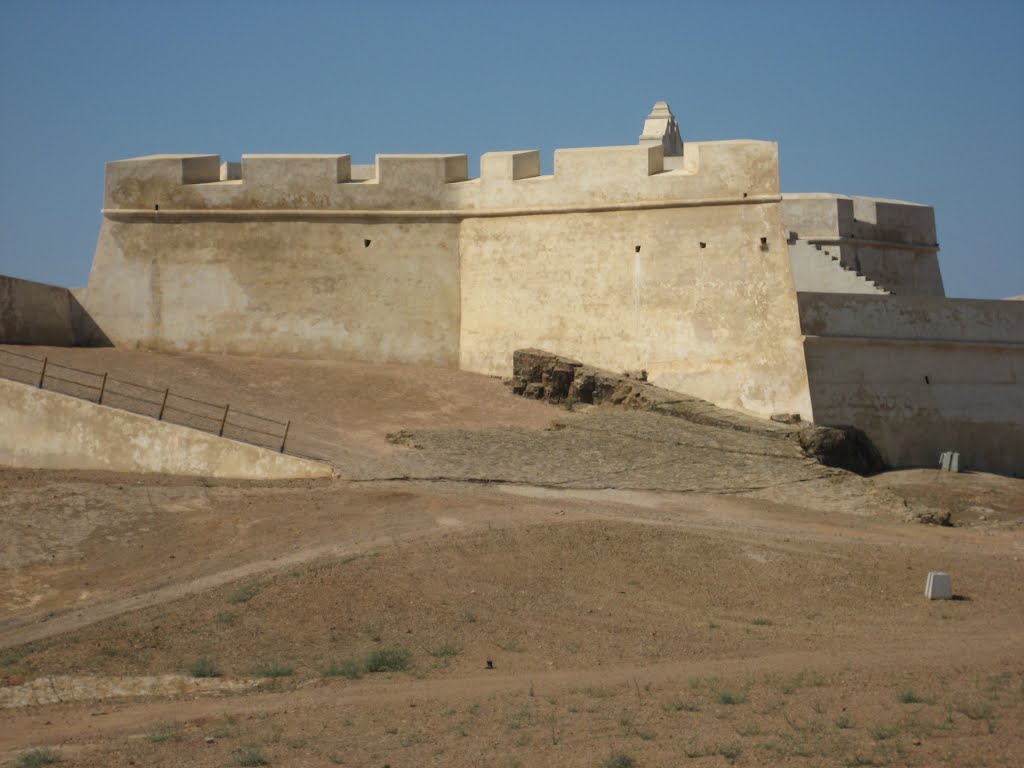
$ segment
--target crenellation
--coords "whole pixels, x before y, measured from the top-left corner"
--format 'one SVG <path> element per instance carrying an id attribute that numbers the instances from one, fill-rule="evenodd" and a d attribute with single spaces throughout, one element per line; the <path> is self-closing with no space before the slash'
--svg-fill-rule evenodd
<path id="1" fill-rule="evenodd" d="M 554 176 L 562 182 L 582 187 L 601 186 L 618 183 L 636 183 L 637 178 L 642 179 L 664 171 L 664 151 L 660 145 L 628 145 L 606 147 L 557 149 L 554 154 Z"/>
<path id="2" fill-rule="evenodd" d="M 286 187 L 292 190 L 297 190 L 304 186 L 314 189 L 349 181 L 351 177 L 351 156 L 334 154 L 242 154 L 241 179 L 254 187 L 277 188 Z"/>
<path id="3" fill-rule="evenodd" d="M 481 179 L 488 182 L 497 181 L 513 181 L 540 176 L 540 152 L 536 150 L 526 151 L 509 151 L 485 153 L 481 158 Z"/>
<path id="4" fill-rule="evenodd" d="M 751 202 L 778 193 L 777 146 L 769 142 L 742 141 L 690 143 L 685 155 L 666 158 L 661 144 L 559 149 L 554 152 L 554 174 L 542 176 L 539 150 L 488 152 L 481 157 L 481 177 L 470 180 L 466 154 L 377 154 L 374 165 L 353 165 L 349 154 L 244 154 L 240 163 L 220 163 L 219 156 L 152 156 L 108 163 L 106 213 L 121 218 L 144 215 L 157 205 L 181 219 L 193 211 L 253 212 L 272 216 L 275 211 L 351 212 L 355 215 L 393 215 L 395 211 L 433 211 L 442 216 L 500 215 L 521 210 L 557 210 L 584 207 L 658 206 L 751 198 Z"/>
<path id="5" fill-rule="evenodd" d="M 377 154 L 376 159 L 376 181 L 384 187 L 415 191 L 420 193 L 437 191 L 444 184 L 468 180 L 468 157 L 464 155 L 430 154 L 409 155 L 405 154 Z"/>
<path id="6" fill-rule="evenodd" d="M 162 200 L 173 199 L 180 187 L 220 181 L 220 155 L 183 155 L 159 154 L 110 162 L 106 164 L 105 185 L 105 208 L 140 208 L 151 209 Z"/>

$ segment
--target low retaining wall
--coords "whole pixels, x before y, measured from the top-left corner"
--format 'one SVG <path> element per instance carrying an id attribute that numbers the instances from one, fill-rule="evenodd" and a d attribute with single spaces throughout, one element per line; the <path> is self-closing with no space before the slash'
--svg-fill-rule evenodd
<path id="1" fill-rule="evenodd" d="M 32 386 L 0 379 L 0 465 L 26 468 L 100 470 L 247 479 L 276 479 L 330 477 L 334 473 L 327 464 L 283 454 L 124 411 L 105 407 L 62 394 L 37 389 Z"/>

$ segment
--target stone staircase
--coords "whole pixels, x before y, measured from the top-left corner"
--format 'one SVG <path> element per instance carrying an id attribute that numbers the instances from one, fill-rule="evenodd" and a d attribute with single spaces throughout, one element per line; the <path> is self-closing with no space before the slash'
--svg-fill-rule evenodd
<path id="1" fill-rule="evenodd" d="M 791 239 L 788 244 L 792 270 L 797 291 L 808 292 L 875 294 L 886 295 L 891 293 L 854 269 L 842 263 L 838 246 L 816 245 L 804 240 L 795 240 Z"/>

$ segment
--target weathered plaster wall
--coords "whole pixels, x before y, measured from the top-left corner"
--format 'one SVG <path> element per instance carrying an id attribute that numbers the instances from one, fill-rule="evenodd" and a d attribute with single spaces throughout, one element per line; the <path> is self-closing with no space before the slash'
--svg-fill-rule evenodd
<path id="1" fill-rule="evenodd" d="M 161 349 L 327 358 L 333 357 L 453 365 L 457 363 L 459 298 L 458 219 L 442 212 L 446 186 L 466 177 L 466 157 L 460 155 L 378 156 L 375 178 L 354 182 L 347 155 L 244 155 L 241 164 L 241 179 L 221 181 L 219 156 L 191 156 L 155 156 L 108 163 L 104 220 L 85 300 L 98 325 L 117 343 Z"/>
<path id="2" fill-rule="evenodd" d="M 79 469 L 158 473 L 229 478 L 262 479 L 329 477 L 333 471 L 325 464 L 278 453 L 135 414 L 106 407 L 0 378 L 0 465 L 52 469 Z"/>
<path id="3" fill-rule="evenodd" d="M 599 196 L 614 185 L 608 174 L 633 176 L 628 186 L 633 205 L 614 209 L 466 219 L 461 230 L 462 296 L 461 368 L 486 373 L 508 373 L 514 348 L 534 346 L 616 370 L 646 368 L 653 382 L 730 407 L 764 415 L 782 411 L 809 413 L 795 299 L 777 195 L 776 146 L 765 142 L 727 142 L 688 149 L 691 167 L 660 174 L 660 146 L 648 166 L 635 148 L 607 148 L 573 154 L 573 169 L 555 167 L 566 175 L 562 185 L 587 184 L 577 197 Z M 489 192 L 490 178 L 484 173 L 481 197 L 513 196 L 516 183 L 505 179 Z"/>
<path id="4" fill-rule="evenodd" d="M 867 431 L 889 463 L 898 466 L 936 466 L 941 451 L 960 451 L 962 464 L 970 468 L 1024 475 L 1024 305 L 1002 301 L 956 300 L 927 297 L 904 297 L 801 293 L 799 301 L 814 422 L 821 424 L 853 424 Z"/>
<path id="5" fill-rule="evenodd" d="M 342 358 L 455 365 L 458 358 L 459 300 L 458 225 L 450 222 L 314 221 L 197 221 L 170 223 L 106 221 L 103 226 L 85 301 L 102 329 L 116 342 L 154 349 L 315 358 Z"/>
<path id="6" fill-rule="evenodd" d="M 74 340 L 69 293 L 67 289 L 16 278 L 0 275 L 0 343 L 13 344 L 30 344 L 56 346 L 72 346 Z"/>

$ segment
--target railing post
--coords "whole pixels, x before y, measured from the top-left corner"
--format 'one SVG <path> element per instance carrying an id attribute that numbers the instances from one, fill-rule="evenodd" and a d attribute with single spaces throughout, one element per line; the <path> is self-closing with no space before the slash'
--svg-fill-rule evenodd
<path id="1" fill-rule="evenodd" d="M 165 391 L 162 402 L 158 418 L 158 420 L 162 420 L 164 414 L 169 393 L 169 387 Z"/>
<path id="2" fill-rule="evenodd" d="M 43 387 L 45 374 L 47 366 L 48 357 L 44 357 L 40 376 L 38 384 L 38 388 L 42 389 Z"/>
<path id="3" fill-rule="evenodd" d="M 285 445 L 290 427 L 290 420 L 287 421 L 284 433 L 282 440 L 281 446 L 279 452 L 284 454 Z"/>
<path id="4" fill-rule="evenodd" d="M 223 436 L 226 423 L 230 406 L 228 403 L 225 408 L 219 431 L 219 436 Z"/>
<path id="5" fill-rule="evenodd" d="M 108 373 L 104 372 L 102 380 L 101 385 L 99 396 L 97 404 L 102 404 L 103 397 L 105 392 L 105 387 L 107 380 Z"/>

